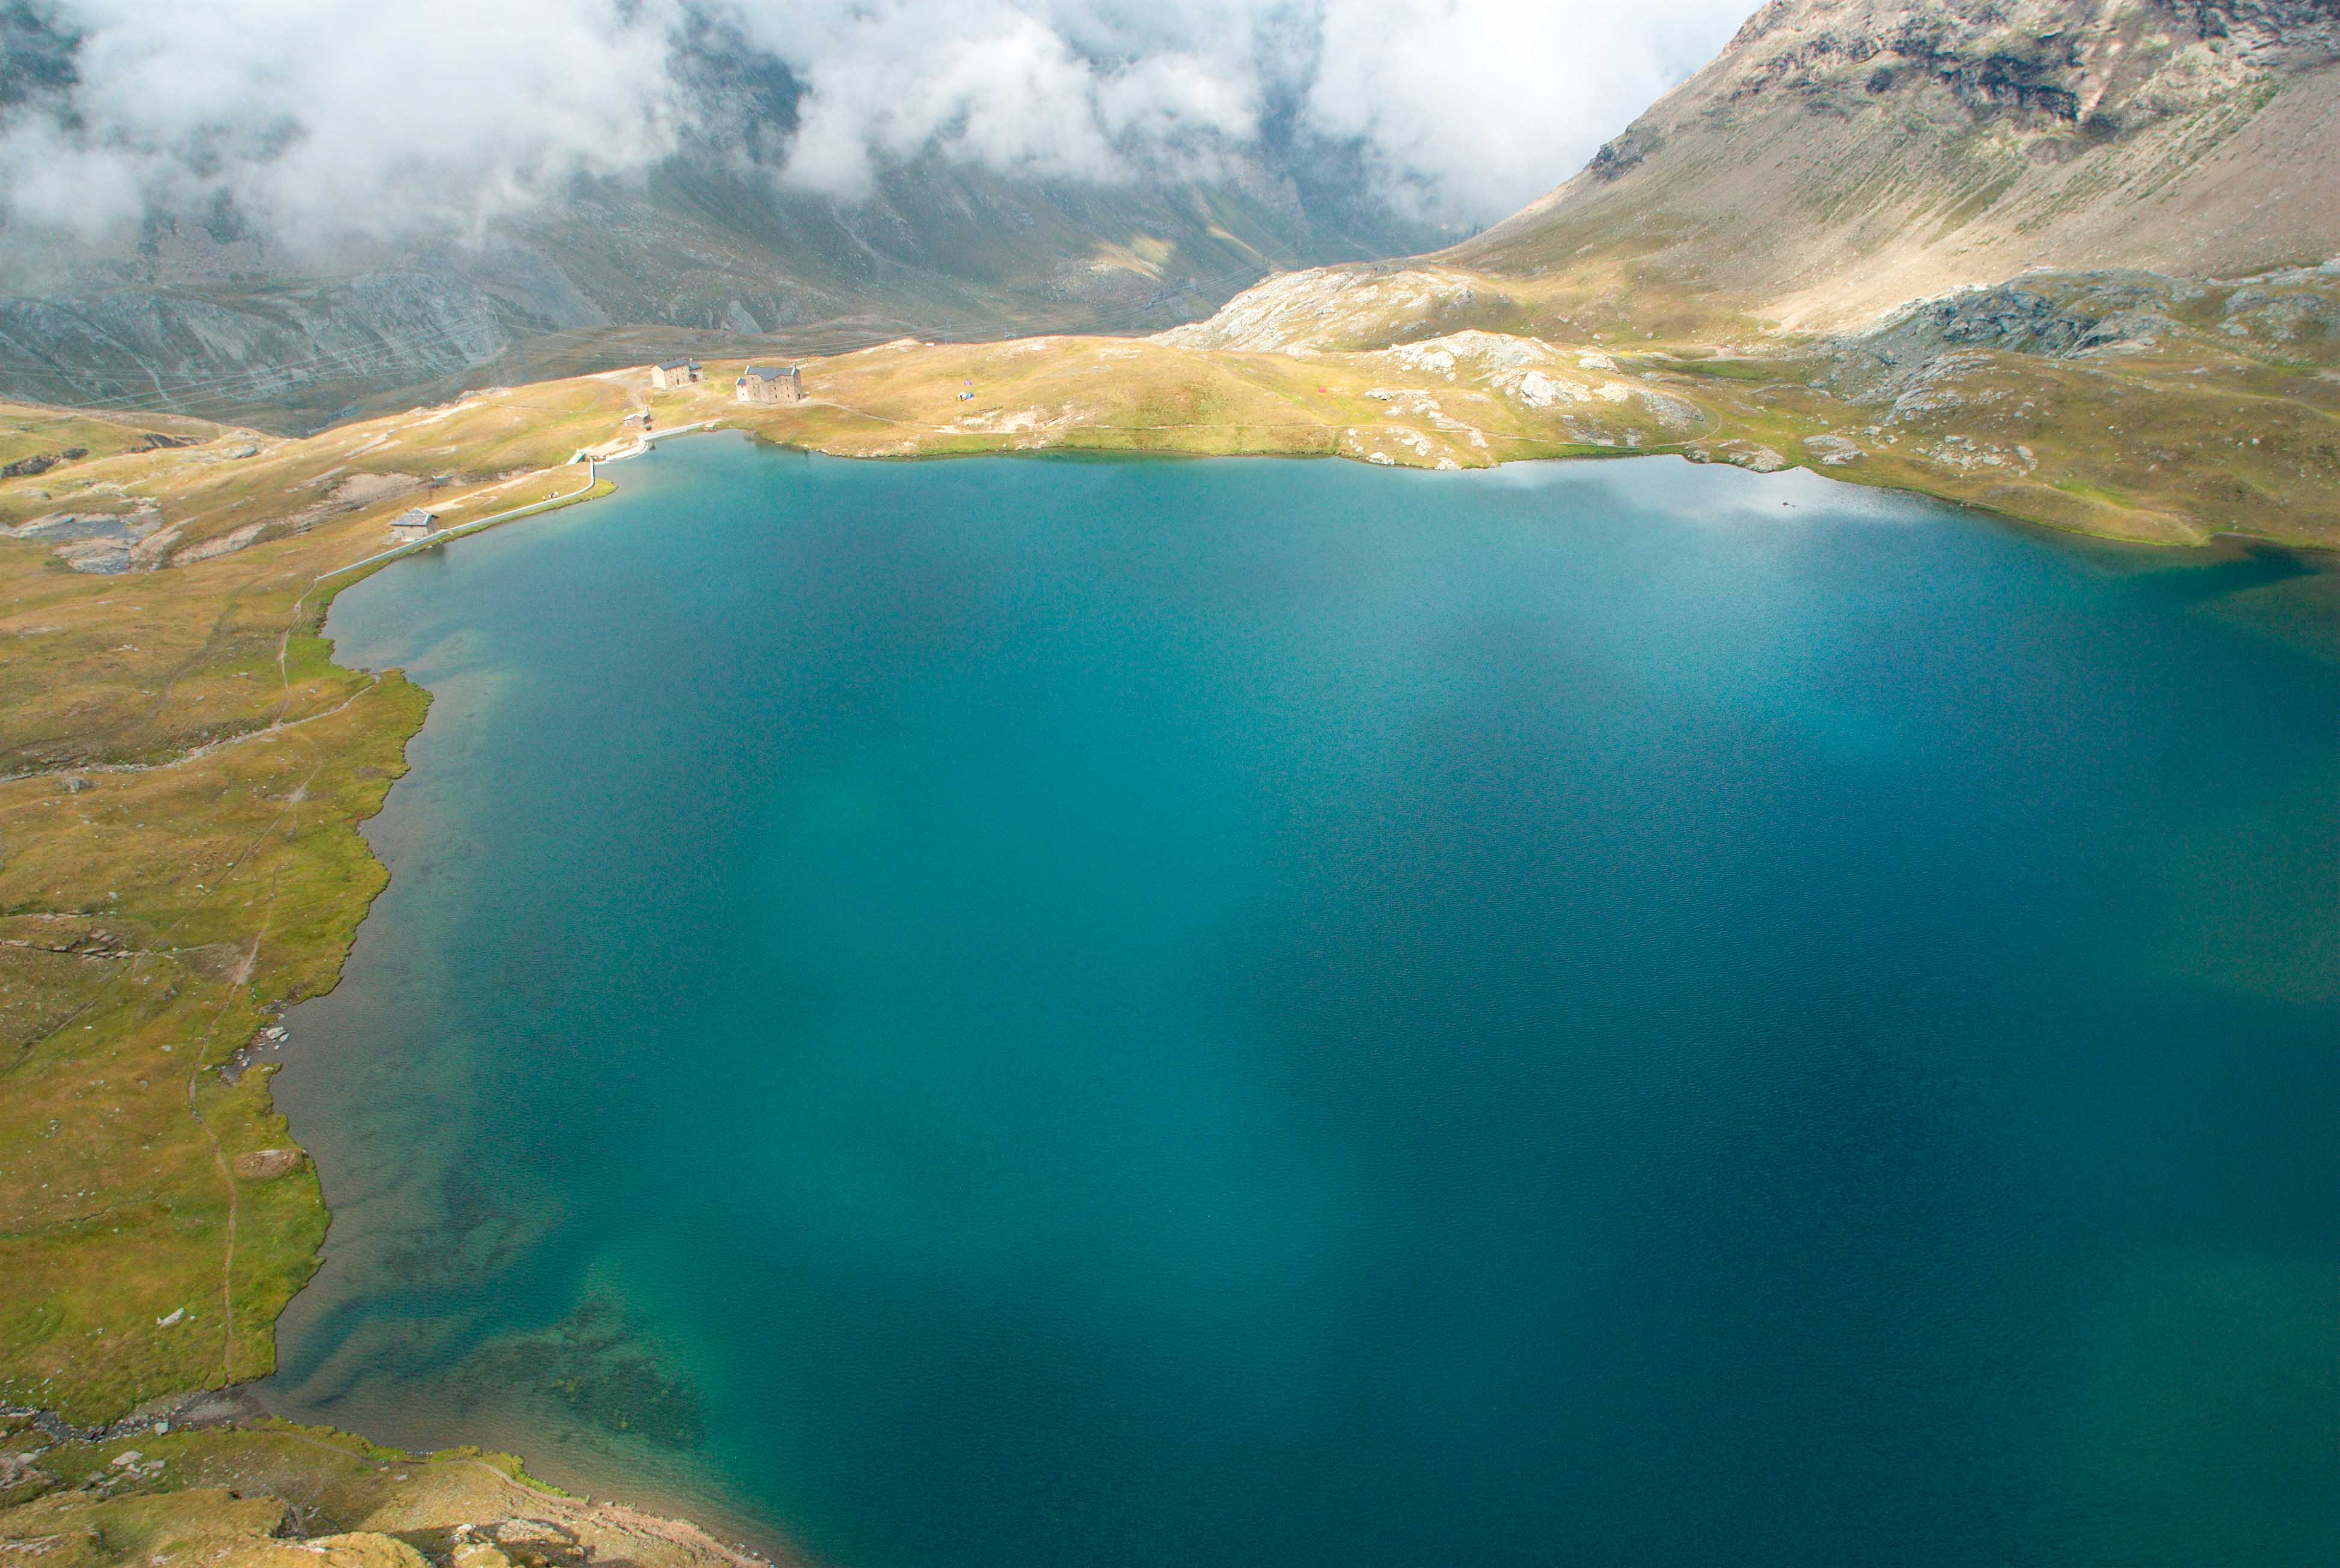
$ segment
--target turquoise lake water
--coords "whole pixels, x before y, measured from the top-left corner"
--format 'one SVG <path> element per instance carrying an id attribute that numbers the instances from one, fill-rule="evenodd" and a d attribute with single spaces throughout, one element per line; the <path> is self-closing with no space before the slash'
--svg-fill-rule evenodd
<path id="1" fill-rule="evenodd" d="M 283 1321 L 276 1406 L 409 1445 L 511 1445 L 564 1484 L 695 1513 L 735 1536 L 851 1568 L 1183 1564 L 2331 1564 L 2340 1552 L 2340 663 L 2314 645 L 2331 585 L 2278 555 L 2187 558 L 2062 541 L 1909 499 L 1658 459 L 1437 475 L 1270 461 L 845 463 L 699 437 L 618 469 L 620 495 L 404 561 L 342 594 L 329 623 L 344 662 L 407 669 L 437 700 L 372 837 L 393 872 L 335 994 L 297 1008 L 278 1092 L 335 1211 L 322 1273 Z"/>

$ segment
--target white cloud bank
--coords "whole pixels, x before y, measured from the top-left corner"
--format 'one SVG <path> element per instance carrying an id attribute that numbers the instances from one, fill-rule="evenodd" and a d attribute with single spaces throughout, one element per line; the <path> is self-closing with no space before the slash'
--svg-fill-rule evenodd
<path id="1" fill-rule="evenodd" d="M 13 227 L 100 233 L 134 218 L 150 200 L 187 211 L 225 194 L 242 213 L 292 234 L 395 233 L 420 223 L 458 233 L 545 196 L 575 174 L 625 174 L 669 154 L 688 136 L 743 133 L 697 84 L 681 41 L 715 33 L 785 65 L 804 91 L 793 135 L 760 138 L 783 184 L 853 199 L 885 164 L 929 154 L 1037 177 L 1106 183 L 1142 177 L 1209 177 L 1251 149 L 1273 116 L 1302 133 L 1359 144 L 1383 196 L 1411 213 L 1462 224 L 1490 222 L 1546 190 L 1730 36 L 1750 0 L 37 0 L 32 14 L 78 43 L 54 81 L 12 59 L 0 121 L 0 208 Z"/>

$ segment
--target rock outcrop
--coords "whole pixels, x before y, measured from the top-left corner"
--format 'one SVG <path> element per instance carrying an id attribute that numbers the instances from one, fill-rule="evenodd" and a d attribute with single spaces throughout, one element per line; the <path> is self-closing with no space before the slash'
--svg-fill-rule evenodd
<path id="1" fill-rule="evenodd" d="M 1990 352 L 2058 360 L 2101 360 L 2147 352 L 2173 340 L 2297 353 L 2340 348 L 2340 260 L 2318 267 L 2287 269 L 2241 280 L 2202 280 L 2131 270 L 2081 273 L 2034 273 L 1987 287 L 1962 290 L 1906 307 L 1872 328 L 1832 341 L 1833 366 L 1815 382 L 1854 401 L 1902 406 L 1904 399 L 1928 397 L 1928 386 Z"/>

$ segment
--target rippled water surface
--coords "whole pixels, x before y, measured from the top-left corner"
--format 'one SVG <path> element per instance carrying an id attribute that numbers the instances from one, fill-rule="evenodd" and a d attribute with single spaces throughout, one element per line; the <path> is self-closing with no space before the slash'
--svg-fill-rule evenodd
<path id="1" fill-rule="evenodd" d="M 566 1484 L 683 1510 L 848 1568 L 1175 1564 L 2319 1564 L 2340 1561 L 2340 665 L 2315 646 L 2330 583 L 2274 556 L 2202 561 L 2061 542 L 1898 497 L 1659 461 L 1427 476 L 1304 462 L 828 461 L 699 437 L 620 469 L 620 495 L 402 563 L 343 594 L 330 621 L 345 661 L 407 668 L 438 700 L 372 837 L 394 873 L 333 996 L 300 1007 L 278 1096 L 317 1156 L 335 1216 L 323 1272 L 283 1322 L 279 1406 L 408 1444 L 501 1444 Z"/>

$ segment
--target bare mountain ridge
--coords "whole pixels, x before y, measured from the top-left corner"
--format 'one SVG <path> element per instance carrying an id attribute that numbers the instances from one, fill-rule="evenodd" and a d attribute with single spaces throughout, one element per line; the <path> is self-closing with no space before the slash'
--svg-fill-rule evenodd
<path id="1" fill-rule="evenodd" d="M 869 200 L 850 203 L 778 193 L 767 179 L 705 159 L 676 158 L 637 184 L 582 183 L 564 199 L 469 244 L 353 246 L 325 256 L 292 252 L 214 214 L 153 213 L 134 245 L 39 248 L 20 238 L 0 269 L 0 392 L 55 403 L 164 409 L 285 429 L 309 428 L 396 393 L 406 402 L 484 382 L 521 382 L 676 353 L 830 352 L 909 332 L 970 337 L 1066 330 L 1120 331 L 1164 325 L 1206 311 L 1271 270 L 1406 251 L 1429 233 L 1373 211 L 1353 188 L 1307 187 L 1270 164 L 1240 168 L 1218 185 L 1057 186 L 931 162 L 886 172 Z"/>
<path id="2" fill-rule="evenodd" d="M 1788 328 L 1849 328 L 1902 303 L 2038 269 L 2139 268 L 2188 276 L 2245 275 L 2340 254 L 2340 185 L 2331 160 L 2340 143 L 2340 2 L 2308 0 L 1770 0 L 1710 65 L 1654 105 L 1568 183 L 1512 218 L 1437 259 L 1472 271 L 1525 278 L 1610 261 L 1713 293 Z"/>

